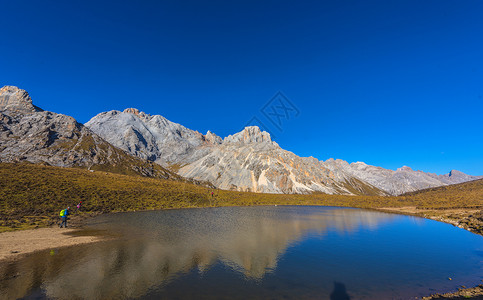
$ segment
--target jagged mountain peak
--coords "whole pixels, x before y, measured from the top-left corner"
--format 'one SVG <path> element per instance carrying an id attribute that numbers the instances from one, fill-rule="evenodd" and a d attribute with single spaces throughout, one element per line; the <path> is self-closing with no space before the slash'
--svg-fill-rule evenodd
<path id="1" fill-rule="evenodd" d="M 205 140 L 213 144 L 222 144 L 223 140 L 222 138 L 208 130 L 205 136 Z"/>
<path id="2" fill-rule="evenodd" d="M 349 164 L 347 162 L 341 159 L 338 159 L 330 158 L 325 161 L 328 163 L 345 163 Z"/>
<path id="3" fill-rule="evenodd" d="M 255 143 L 261 143 L 265 142 L 272 143 L 271 137 L 269 133 L 265 131 L 261 131 L 258 126 L 248 126 L 241 131 L 232 135 L 230 135 L 224 139 L 223 143 L 240 143 L 244 144 Z"/>
<path id="4" fill-rule="evenodd" d="M 135 115 L 141 118 L 145 118 L 150 117 L 150 115 L 143 112 L 135 108 L 126 108 L 123 112 L 123 113 L 127 113 Z"/>
<path id="5" fill-rule="evenodd" d="M 27 91 L 26 91 L 15 86 L 5 86 L 0 89 L 0 110 L 7 110 L 25 113 L 42 111 L 41 109 L 32 104 L 32 100 Z"/>

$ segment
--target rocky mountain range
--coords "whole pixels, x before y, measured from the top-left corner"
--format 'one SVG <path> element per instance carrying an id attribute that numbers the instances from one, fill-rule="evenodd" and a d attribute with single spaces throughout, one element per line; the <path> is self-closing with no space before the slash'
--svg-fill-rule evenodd
<path id="1" fill-rule="evenodd" d="M 471 176 L 454 170 L 448 174 L 439 175 L 413 170 L 406 166 L 395 171 L 368 165 L 362 162 L 350 163 L 339 159 L 322 161 L 312 157 L 300 157 L 289 151 L 283 149 L 265 132 L 253 125 L 223 139 L 210 131 L 203 134 L 170 121 L 159 115 L 150 115 L 130 107 L 122 112 L 116 110 L 100 113 L 84 125 L 79 123 L 72 117 L 43 110 L 33 105 L 27 92 L 16 87 L 6 86 L 0 89 L 0 162 L 26 161 L 66 167 L 78 167 L 157 177 L 208 182 L 217 188 L 244 191 L 275 193 L 309 193 L 318 192 L 332 194 L 396 195 L 421 189 L 474 180 L 482 177 Z"/>
<path id="2" fill-rule="evenodd" d="M 99 114 L 86 123 L 88 127 L 112 144 L 133 154 L 156 162 L 166 167 L 171 167 L 181 176 L 208 181 L 222 189 L 275 193 L 302 193 L 321 192 L 331 194 L 354 194 L 395 195 L 426 188 L 463 182 L 480 178 L 455 171 L 445 175 L 439 175 L 412 170 L 408 167 L 403 167 L 395 171 L 368 165 L 362 162 L 350 163 L 339 159 L 335 160 L 320 161 L 312 157 L 300 157 L 289 151 L 282 149 L 276 142 L 272 141 L 270 135 L 254 126 L 245 128 L 241 132 L 222 138 L 209 131 L 205 135 L 170 121 L 159 115 L 150 115 L 130 108 L 123 111 L 110 111 Z"/>
<path id="3" fill-rule="evenodd" d="M 348 163 L 346 161 L 330 159 L 324 162 L 327 165 L 331 165 L 331 168 L 344 170 L 350 174 L 387 192 L 392 195 L 397 195 L 418 190 L 450 184 L 455 184 L 478 179 L 483 178 L 482 176 L 473 176 L 465 174 L 456 170 L 452 170 L 448 174 L 438 175 L 421 171 L 413 171 L 410 167 L 404 166 L 395 170 L 391 170 L 369 165 L 362 162 Z"/>
<path id="4" fill-rule="evenodd" d="M 17 162 L 24 161 L 64 167 L 82 167 L 94 170 L 114 171 L 119 173 L 132 174 L 164 178 L 178 178 L 179 176 L 150 161 L 141 159 L 109 144 L 102 138 L 83 125 L 79 123 L 72 117 L 43 110 L 33 105 L 32 100 L 26 91 L 13 86 L 6 86 L 0 89 L 0 162 Z"/>

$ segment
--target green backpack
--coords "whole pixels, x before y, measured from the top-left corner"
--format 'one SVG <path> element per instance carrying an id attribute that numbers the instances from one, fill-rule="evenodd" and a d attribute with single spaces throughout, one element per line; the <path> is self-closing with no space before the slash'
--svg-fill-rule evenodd
<path id="1" fill-rule="evenodd" d="M 66 216 L 65 215 L 65 209 L 64 209 L 60 211 L 60 217 Z"/>

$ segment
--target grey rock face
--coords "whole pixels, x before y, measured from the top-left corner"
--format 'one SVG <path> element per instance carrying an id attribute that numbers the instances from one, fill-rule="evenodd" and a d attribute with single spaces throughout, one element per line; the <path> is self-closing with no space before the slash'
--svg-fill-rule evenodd
<path id="1" fill-rule="evenodd" d="M 112 144 L 135 155 L 144 159 L 148 159 L 161 165 L 182 164 L 192 161 L 207 154 L 201 146 L 213 146 L 221 143 L 221 138 L 210 132 L 208 132 L 206 136 L 196 131 L 191 130 L 179 124 L 170 121 L 159 115 L 152 116 L 139 111 L 130 107 L 122 112 L 118 111 L 111 111 L 99 114 L 86 123 L 86 126 Z"/>
<path id="2" fill-rule="evenodd" d="M 225 142 L 214 149 L 207 155 L 179 169 L 179 174 L 191 178 L 208 180 L 218 187 L 224 189 L 271 193 L 304 193 L 321 192 L 329 194 L 366 194 L 370 193 L 377 194 L 385 194 L 368 184 L 360 181 L 354 181 L 352 176 L 342 171 L 334 172 L 324 167 L 323 163 L 314 158 L 303 158 L 281 148 L 273 142 L 266 141 L 259 143 L 250 143 L 244 144 Z"/>
<path id="3" fill-rule="evenodd" d="M 34 163 L 44 163 L 55 166 L 68 167 L 76 166 L 102 170 L 115 170 L 122 173 L 135 173 L 147 176 L 153 176 L 167 178 L 175 175 L 161 167 L 133 156 L 111 145 L 73 118 L 69 116 L 41 110 L 32 105 L 32 101 L 26 92 L 15 87 L 5 87 L 0 90 L 0 98 L 2 102 L 0 109 L 0 162 L 13 162 L 28 161 Z"/>
<path id="4" fill-rule="evenodd" d="M 205 136 L 205 140 L 210 143 L 215 145 L 220 144 L 223 142 L 222 138 L 218 136 L 210 131 L 209 130 Z"/>
<path id="5" fill-rule="evenodd" d="M 226 144 L 231 143 L 244 144 L 255 143 L 272 142 L 271 138 L 269 133 L 263 132 L 256 126 L 250 126 L 245 128 L 240 132 L 233 135 L 229 135 L 229 136 L 225 138 L 223 142 Z"/>

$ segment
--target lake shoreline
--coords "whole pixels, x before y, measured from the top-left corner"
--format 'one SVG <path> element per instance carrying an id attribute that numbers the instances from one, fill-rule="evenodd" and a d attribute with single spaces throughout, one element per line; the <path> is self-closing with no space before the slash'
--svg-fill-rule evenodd
<path id="1" fill-rule="evenodd" d="M 423 209 L 413 206 L 407 206 L 403 207 L 393 207 L 369 208 L 376 211 L 406 215 L 420 217 L 433 220 L 444 223 L 450 224 L 454 226 L 471 232 L 483 236 L 483 222 L 481 209 L 471 208 L 456 208 L 434 209 L 429 208 Z"/>
<path id="2" fill-rule="evenodd" d="M 25 256 L 36 252 L 41 251 L 104 241 L 108 240 L 109 237 L 98 235 L 79 236 L 75 233 L 82 231 L 87 220 L 100 214 L 86 214 L 88 215 L 74 216 L 70 221 L 70 228 L 60 228 L 56 226 L 22 230 L 9 231 L 0 233 L 0 264 L 22 259 Z M 475 230 L 469 226 L 465 226 L 468 222 L 464 221 L 475 215 L 478 210 L 471 209 L 435 210 L 422 210 L 415 207 L 386 207 L 384 208 L 362 208 L 381 212 L 420 217 L 434 220 L 452 225 L 469 231 L 476 234 L 483 235 L 482 230 Z M 427 297 L 423 297 L 424 300 L 439 299 L 456 299 L 463 297 L 470 299 L 483 299 L 483 285 L 478 285 L 470 288 L 461 288 L 454 292 L 450 292 L 443 294 L 435 294 Z M 456 212 L 461 219 L 455 218 Z M 113 214 L 121 212 L 111 212 L 105 214 Z M 150 210 L 136 210 L 139 211 L 152 211 Z M 448 218 L 449 214 L 453 218 Z"/>

